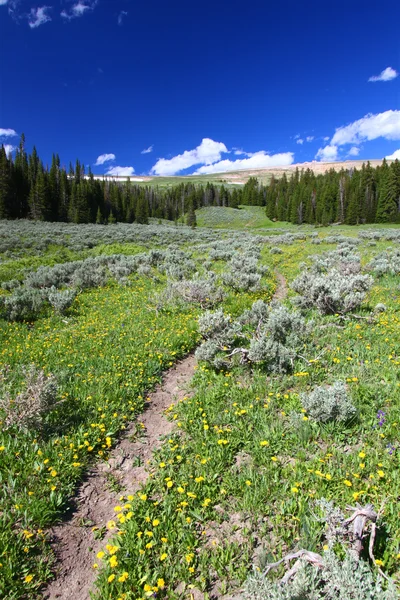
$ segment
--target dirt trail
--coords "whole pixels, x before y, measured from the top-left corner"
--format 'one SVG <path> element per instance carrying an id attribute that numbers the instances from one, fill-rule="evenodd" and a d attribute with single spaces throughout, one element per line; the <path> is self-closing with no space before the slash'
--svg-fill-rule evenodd
<path id="1" fill-rule="evenodd" d="M 280 273 L 281 272 L 275 271 L 275 275 L 277 280 L 277 287 L 273 297 L 274 301 L 275 300 L 281 301 L 285 299 L 288 293 L 287 283 L 285 277 Z"/>
<path id="2" fill-rule="evenodd" d="M 42 597 L 48 600 L 89 600 L 89 593 L 96 577 L 96 571 L 93 567 L 97 552 L 103 548 L 106 542 L 106 538 L 96 540 L 91 527 L 103 528 L 115 515 L 113 509 L 118 503 L 120 494 L 134 493 L 148 477 L 146 466 L 153 453 L 161 444 L 161 437 L 171 432 L 173 424 L 166 419 L 163 414 L 170 404 L 184 396 L 194 372 L 195 357 L 191 355 L 177 363 L 174 368 L 167 372 L 162 382 L 150 396 L 144 412 L 130 427 L 110 454 L 108 462 L 99 463 L 93 468 L 80 488 L 75 501 L 75 508 L 69 521 L 51 529 L 51 541 L 58 560 L 56 567 L 57 575 L 44 592 Z M 137 434 L 137 422 L 144 425 L 139 438 Z"/>

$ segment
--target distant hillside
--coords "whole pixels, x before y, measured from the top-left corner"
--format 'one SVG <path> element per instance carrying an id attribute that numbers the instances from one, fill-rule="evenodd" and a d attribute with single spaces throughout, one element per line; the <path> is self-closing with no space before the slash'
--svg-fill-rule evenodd
<path id="1" fill-rule="evenodd" d="M 319 162 L 315 161 L 295 164 L 289 166 L 235 171 L 205 175 L 193 175 L 164 177 L 152 176 L 134 176 L 130 177 L 130 182 L 146 185 L 157 185 L 161 187 L 166 187 L 184 182 L 190 181 L 197 184 L 206 184 L 207 182 L 218 183 L 222 183 L 229 186 L 244 185 L 250 177 L 255 177 L 264 183 L 268 183 L 272 176 L 279 178 L 285 173 L 289 176 L 297 168 L 301 170 L 311 169 L 315 174 L 322 174 L 332 169 L 338 171 L 343 168 L 347 170 L 356 168 L 361 169 L 363 163 L 369 162 L 366 160 L 351 160 L 340 162 Z M 126 181 L 128 177 L 122 177 L 104 176 L 105 180 Z M 371 159 L 369 161 L 374 168 L 382 164 L 382 159 Z M 103 179 L 103 176 L 95 176 L 99 179 Z"/>

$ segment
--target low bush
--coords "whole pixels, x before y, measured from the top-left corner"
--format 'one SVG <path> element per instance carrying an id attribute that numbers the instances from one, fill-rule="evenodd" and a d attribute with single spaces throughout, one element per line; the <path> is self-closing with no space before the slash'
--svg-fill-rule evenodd
<path id="1" fill-rule="evenodd" d="M 316 421 L 323 423 L 334 421 L 346 423 L 351 421 L 355 416 L 357 412 L 349 396 L 344 382 L 337 381 L 331 386 L 323 386 L 317 387 L 308 394 L 301 394 L 300 399 L 303 407 L 309 416 Z"/>
<path id="2" fill-rule="evenodd" d="M 326 552 L 323 557 L 323 567 L 313 566 L 304 561 L 303 565 L 286 584 L 271 581 L 259 571 L 255 571 L 246 582 L 244 596 L 245 600 L 295 600 L 395 600 L 399 597 L 393 582 L 386 583 L 381 576 L 375 577 L 368 564 L 362 560 L 357 561 L 348 552 L 342 561 L 332 552 Z"/>
<path id="3" fill-rule="evenodd" d="M 319 274 L 311 269 L 304 270 L 294 281 L 291 286 L 299 295 L 293 299 L 294 304 L 302 308 L 317 308 L 321 314 L 342 314 L 354 311 L 361 305 L 373 283 L 373 279 L 371 276 L 358 274 L 354 275 L 345 275 L 333 267 L 325 274 Z"/>
<path id="4" fill-rule="evenodd" d="M 3 421 L 2 425 L 4 430 L 15 428 L 24 431 L 29 431 L 33 430 L 39 433 L 45 428 L 46 419 L 57 403 L 57 385 L 54 377 L 45 375 L 44 371 L 38 369 L 33 365 L 23 370 L 25 378 L 24 389 L 13 398 L 10 392 L 10 384 L 9 371 L 5 370 L 0 374 L 0 411 L 3 415 Z"/>

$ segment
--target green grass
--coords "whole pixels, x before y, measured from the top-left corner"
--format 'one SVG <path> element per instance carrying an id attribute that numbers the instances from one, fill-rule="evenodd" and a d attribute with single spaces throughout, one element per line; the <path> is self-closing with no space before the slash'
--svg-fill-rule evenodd
<path id="1" fill-rule="evenodd" d="M 225 229 L 252 229 L 272 227 L 275 225 L 265 214 L 265 207 L 247 206 L 239 209 L 235 209 L 227 207 L 213 207 L 203 208 L 196 211 L 196 215 L 198 226 L 203 227 L 208 227 L 216 229 L 220 228 Z"/>
<path id="2" fill-rule="evenodd" d="M 312 518 L 313 501 L 324 496 L 344 510 L 348 504 L 371 502 L 383 514 L 374 554 L 389 575 L 400 576 L 400 554 L 398 448 L 398 424 L 400 420 L 400 297 L 397 277 L 386 276 L 376 281 L 360 314 L 367 317 L 379 301 L 389 308 L 371 324 L 364 319 L 339 320 L 310 311 L 305 315 L 315 323 L 302 355 L 312 363 L 297 358 L 291 375 L 269 376 L 260 369 L 235 368 L 230 372 L 217 372 L 201 363 L 193 381 L 194 393 L 168 411 L 177 428 L 154 456 L 152 476 L 138 494 L 124 496 L 116 510 L 114 532 L 121 532 L 98 559 L 97 600 L 139 600 L 157 592 L 157 597 L 178 598 L 177 584 L 196 587 L 207 597 L 217 582 L 222 594 L 242 584 L 251 568 L 255 542 L 261 546 L 260 561 L 278 559 L 292 549 L 303 547 L 320 552 L 324 543 L 322 526 Z M 0 367 L 10 364 L 14 377 L 13 394 L 22 389 L 22 366 L 32 364 L 57 377 L 62 402 L 51 417 L 46 435 L 0 430 L 0 596 L 10 599 L 39 597 L 41 585 L 49 579 L 53 561 L 46 539 L 46 529 L 65 512 L 78 484 L 93 461 L 104 459 L 128 423 L 133 422 L 143 407 L 145 395 L 158 381 L 162 372 L 199 343 L 196 320 L 201 310 L 195 308 L 155 311 L 151 299 L 165 284 L 165 276 L 153 271 L 159 280 L 133 275 L 127 287 L 114 284 L 81 293 L 65 318 L 47 313 L 33 323 L 9 323 L 0 319 Z M 292 425 L 291 412 L 301 413 L 300 393 L 338 380 L 345 381 L 360 416 L 351 426 L 319 425 L 305 415 L 298 428 Z M 283 254 L 271 255 L 267 246 L 263 248 L 261 261 L 272 268 L 263 281 L 264 291 L 253 295 L 228 292 L 223 309 L 236 317 L 260 296 L 268 302 L 274 290 L 273 270 L 277 269 L 291 283 L 310 255 L 334 249 L 335 245 L 323 243 L 317 246 L 303 240 L 282 247 Z M 209 220 L 217 228 L 256 230 L 273 227 L 259 206 L 240 210 L 211 208 L 198 211 L 198 222 Z M 25 268 L 76 259 L 77 255 L 52 248 L 36 258 L 18 257 L 13 264 L 0 264 L 0 280 L 7 280 L 13 268 L 22 277 Z M 143 248 L 132 244 L 110 244 L 86 250 L 80 257 L 108 253 L 136 253 Z M 364 265 L 389 244 L 383 241 L 370 248 L 364 241 L 358 249 Z M 321 237 L 334 233 L 357 234 L 357 227 L 317 229 Z M 220 276 L 227 264 L 218 260 L 212 268 Z M 200 273 L 204 256 L 193 249 Z M 377 410 L 385 411 L 385 422 L 379 426 Z"/>

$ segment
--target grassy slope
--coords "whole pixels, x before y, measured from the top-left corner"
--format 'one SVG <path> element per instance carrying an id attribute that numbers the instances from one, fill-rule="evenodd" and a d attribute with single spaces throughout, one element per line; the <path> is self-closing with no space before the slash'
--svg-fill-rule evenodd
<path id="1" fill-rule="evenodd" d="M 266 380 L 265 374 L 254 372 L 252 378 L 240 371 L 216 374 L 203 365 L 198 373 L 196 398 L 180 405 L 172 415 L 183 433 L 164 445 L 154 465 L 154 477 L 146 487 L 148 502 L 136 497 L 133 502 L 135 518 L 123 529 L 126 535 L 118 540 L 118 577 L 125 569 L 131 573 L 127 582 L 108 581 L 113 569 L 102 570 L 99 581 L 101 599 L 116 598 L 130 588 L 138 593 L 127 598 L 145 598 L 137 583 L 144 577 L 155 588 L 159 579 L 165 579 L 167 597 L 174 598 L 172 590 L 179 581 L 206 589 L 217 578 L 226 588 L 243 581 L 250 565 L 255 531 L 265 539 L 265 552 L 279 558 L 285 551 L 299 545 L 320 551 L 322 532 L 310 519 L 310 501 L 324 495 L 343 507 L 356 501 L 374 503 L 377 510 L 385 500 L 385 527 L 376 555 L 389 573 L 396 573 L 400 551 L 396 501 L 400 492 L 394 454 L 387 453 L 387 444 L 396 442 L 396 424 L 400 420 L 398 379 L 400 310 L 397 278 L 387 276 L 375 283 L 369 299 L 370 307 L 381 301 L 389 307 L 372 328 L 364 320 L 347 322 L 344 329 L 316 328 L 306 352 L 309 358 L 327 349 L 322 358 L 308 366 L 297 360 L 293 375 Z M 198 338 L 195 325 L 196 309 L 155 315 L 148 300 L 162 284 L 134 276 L 132 288 L 113 285 L 81 294 L 66 321 L 50 314 L 33 325 L 0 323 L 0 336 L 3 348 L 0 365 L 11 364 L 18 373 L 22 365 L 32 362 L 59 376 L 65 404 L 59 412 L 67 429 L 38 442 L 31 434 L 11 436 L 0 431 L 0 466 L 4 498 L 0 538 L 0 591 L 8 598 L 20 598 L 22 590 L 32 594 L 48 575 L 41 528 L 53 521 L 84 472 L 92 455 L 102 456 L 123 425 L 125 412 L 133 416 L 141 409 L 143 392 L 157 380 L 159 371 L 195 345 Z M 298 392 L 335 379 L 346 380 L 362 418 L 351 430 L 307 425 L 298 432 L 290 430 L 289 413 L 300 408 Z M 315 245 L 302 241 L 283 247 L 283 255 L 270 255 L 268 246 L 263 249 L 262 262 L 283 273 L 290 283 L 309 255 L 335 248 L 330 244 Z M 230 538 L 216 543 L 211 557 L 201 540 L 207 538 L 208 521 L 229 520 L 232 510 L 250 515 L 248 543 L 238 544 Z M 284 225 L 268 222 L 261 207 L 248 207 L 243 211 L 235 211 L 229 229 L 256 229 Z M 255 299 L 248 295 L 230 295 L 224 309 L 235 315 Z M 223 227 L 232 209 L 202 209 L 214 227 Z M 364 242 L 360 249 L 364 262 L 390 244 L 381 241 L 373 249 Z M 348 235 L 357 236 L 358 227 L 319 229 L 320 236 L 346 231 Z M 154 530 L 155 547 L 147 549 L 138 531 Z M 386 411 L 385 427 L 378 427 L 377 409 Z M 327 324 L 331 319 L 312 313 L 317 326 Z M 130 253 L 139 249 L 131 245 L 112 250 Z M 237 456 L 244 452 L 247 461 L 237 470 Z M 212 269 L 220 273 L 227 266 L 219 261 Z M 159 526 L 149 526 L 148 518 L 161 521 Z M 173 481 L 172 489 L 166 485 L 166 476 Z M 50 253 L 42 260 L 52 265 Z M 213 507 L 218 505 L 224 510 L 223 516 Z M 10 525 L 18 522 L 18 532 Z M 1 277 L 9 278 L 7 268 Z"/>

